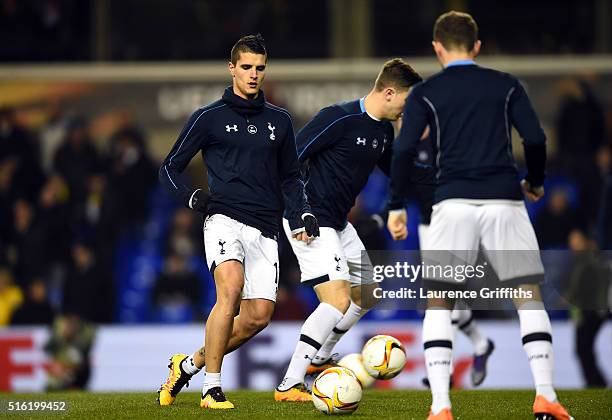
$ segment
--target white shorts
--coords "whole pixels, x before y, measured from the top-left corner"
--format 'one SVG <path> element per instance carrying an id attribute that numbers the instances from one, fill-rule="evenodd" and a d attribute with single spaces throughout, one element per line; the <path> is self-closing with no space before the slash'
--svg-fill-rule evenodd
<path id="1" fill-rule="evenodd" d="M 524 280 L 528 283 L 541 280 L 544 270 L 540 256 L 538 242 L 523 202 L 519 201 L 491 201 L 484 204 L 449 198 L 433 206 L 432 219 L 428 229 L 418 232 L 424 236 L 420 240 L 424 250 L 441 251 L 450 251 L 459 259 L 468 264 L 475 264 L 480 249 L 482 249 L 493 267 L 500 281 L 509 281 Z"/>
<path id="2" fill-rule="evenodd" d="M 371 261 L 365 252 L 365 248 L 356 231 L 350 222 L 341 232 L 328 227 L 320 227 L 320 236 L 316 238 L 308 245 L 302 241 L 293 238 L 287 219 L 283 219 L 283 227 L 292 248 L 297 258 L 301 272 L 301 282 L 314 286 L 329 280 L 349 280 L 352 287 L 373 282 Z"/>
<path id="3" fill-rule="evenodd" d="M 206 257 L 209 269 L 214 276 L 214 268 L 227 260 L 237 260 L 243 264 L 244 272 L 244 285 L 242 293 L 242 299 L 264 299 L 276 301 L 279 276 L 278 243 L 273 239 L 263 236 L 260 230 L 244 224 L 222 214 L 215 214 L 206 218 L 204 225 L 204 238 Z"/>

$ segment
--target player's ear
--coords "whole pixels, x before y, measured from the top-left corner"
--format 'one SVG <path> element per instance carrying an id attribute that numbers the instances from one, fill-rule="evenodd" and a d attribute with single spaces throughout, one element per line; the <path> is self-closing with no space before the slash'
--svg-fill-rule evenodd
<path id="1" fill-rule="evenodd" d="M 386 87 L 384 91 L 385 96 L 384 94 L 386 100 L 389 101 L 391 101 L 395 95 L 396 94 L 396 90 L 392 87 Z"/>
<path id="2" fill-rule="evenodd" d="M 231 61 L 229 62 L 228 63 L 228 68 L 232 77 L 235 77 L 235 66 Z"/>
<path id="3" fill-rule="evenodd" d="M 479 52 L 480 52 L 481 46 L 482 45 L 481 40 L 477 40 L 474 45 L 472 52 L 472 53 L 474 57 L 478 56 Z"/>

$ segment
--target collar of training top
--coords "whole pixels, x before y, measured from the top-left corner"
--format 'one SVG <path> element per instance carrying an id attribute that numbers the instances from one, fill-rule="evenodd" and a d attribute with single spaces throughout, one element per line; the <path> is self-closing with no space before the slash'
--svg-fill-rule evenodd
<path id="1" fill-rule="evenodd" d="M 222 99 L 228 106 L 237 112 L 242 115 L 252 115 L 257 114 L 263 111 L 265 104 L 265 96 L 263 90 L 260 90 L 256 98 L 249 100 L 242 98 L 234 93 L 231 85 L 225 89 Z"/>

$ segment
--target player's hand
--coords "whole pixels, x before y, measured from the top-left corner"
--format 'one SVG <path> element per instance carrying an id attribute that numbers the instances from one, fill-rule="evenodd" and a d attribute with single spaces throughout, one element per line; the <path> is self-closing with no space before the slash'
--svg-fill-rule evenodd
<path id="1" fill-rule="evenodd" d="M 189 201 L 188 206 L 190 208 L 201 213 L 206 214 L 208 209 L 208 203 L 210 199 L 210 195 L 202 189 L 197 189 L 192 195 Z"/>
<path id="2" fill-rule="evenodd" d="M 390 210 L 387 222 L 387 227 L 391 235 L 394 240 L 405 240 L 408 234 L 407 225 L 407 218 L 406 209 L 400 210 Z"/>
<path id="3" fill-rule="evenodd" d="M 529 182 L 525 178 L 521 182 L 521 186 L 524 194 L 530 202 L 536 202 L 544 196 L 545 192 L 543 186 L 536 187 L 532 187 Z"/>
<path id="4" fill-rule="evenodd" d="M 303 223 L 303 228 L 293 234 L 293 237 L 298 240 L 302 241 L 308 244 L 312 242 L 315 237 L 320 237 L 320 231 L 318 222 L 315 216 L 309 213 L 304 213 L 301 218 Z"/>

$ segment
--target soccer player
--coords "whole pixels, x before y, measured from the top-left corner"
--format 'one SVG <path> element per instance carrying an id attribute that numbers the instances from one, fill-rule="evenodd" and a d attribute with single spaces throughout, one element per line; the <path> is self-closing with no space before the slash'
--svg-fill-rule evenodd
<path id="1" fill-rule="evenodd" d="M 204 235 L 207 262 L 215 281 L 217 300 L 206 321 L 205 347 L 190 356 L 179 354 L 171 357 L 169 377 L 159 391 L 159 404 L 172 405 L 177 394 L 193 375 L 206 365 L 201 408 L 226 409 L 235 407 L 226 398 L 221 388 L 221 366 L 224 354 L 234 350 L 268 325 L 273 312 L 278 284 L 278 261 L 277 236 L 283 201 L 281 190 L 295 240 L 310 242 L 318 233 L 318 224 L 309 207 L 300 175 L 292 122 L 288 112 L 267 102 L 261 89 L 267 64 L 266 48 L 262 37 L 250 35 L 239 39 L 232 49 L 229 67 L 233 85 L 226 89 L 221 99 L 199 109 L 192 114 L 171 151 L 159 170 L 159 180 L 188 207 L 205 214 Z M 202 152 L 209 174 L 209 192 L 188 187 L 179 181 L 179 175 L 197 152 Z"/>
<path id="2" fill-rule="evenodd" d="M 373 299 L 365 299 L 375 286 L 368 273 L 372 273 L 371 264 L 362 253 L 365 248 L 352 225 L 347 220 L 348 213 L 376 165 L 389 175 L 392 145 L 394 133 L 391 121 L 400 118 L 410 87 L 422 79 L 406 62 L 395 58 L 384 64 L 370 93 L 360 99 L 325 107 L 296 136 L 300 162 L 307 165 L 306 189 L 313 212 L 321 225 L 320 238 L 309 244 L 290 238 L 290 243 L 300 265 L 302 282 L 313 287 L 320 303 L 303 325 L 297 345 L 284 378 L 275 391 L 275 401 L 310 401 L 311 397 L 304 384 L 304 377 L 311 363 L 315 364 L 309 373 L 325 369 L 329 364 L 331 351 L 338 340 L 373 306 Z M 283 223 L 288 239 L 295 233 L 285 217 Z"/>
<path id="3" fill-rule="evenodd" d="M 433 204 L 436 180 L 435 174 L 436 170 L 434 162 L 434 151 L 432 141 L 427 129 L 426 138 L 421 140 L 416 147 L 414 165 L 409 181 L 410 191 L 408 198 L 416 200 L 419 208 L 419 223 L 418 227 L 419 245 L 422 250 L 427 249 L 426 244 Z M 457 301 L 452 311 L 451 316 L 453 328 L 453 343 L 458 329 L 469 339 L 474 348 L 474 352 L 471 370 L 471 379 L 473 386 L 480 386 L 486 377 L 487 362 L 494 349 L 494 342 L 482 333 L 473 317 L 472 311 L 464 301 Z M 430 387 L 428 379 L 424 377 L 423 385 Z M 451 363 L 450 368 L 451 376 L 453 368 Z M 400 129 L 402 120 L 400 119 Z"/>
<path id="4" fill-rule="evenodd" d="M 545 136 L 523 86 L 511 75 L 478 66 L 473 62 L 481 47 L 476 23 L 470 15 L 452 11 L 439 16 L 434 27 L 433 48 L 444 69 L 413 88 L 404 111 L 405 122 L 394 147 L 391 180 L 391 209 L 400 209 L 389 214 L 388 227 L 394 239 L 402 239 L 407 235 L 405 210 L 401 209 L 404 185 L 410 173 L 414 152 L 424 127 L 429 125 L 436 150 L 437 183 L 433 211 L 426 246 L 428 250 L 439 251 L 446 250 L 462 256 L 467 264 L 473 264 L 480 244 L 492 258 L 491 250 L 523 250 L 520 263 L 512 263 L 513 254 L 508 251 L 501 258 L 493 258 L 492 263 L 500 280 L 532 293 L 533 299 L 514 299 L 518 311 L 523 345 L 528 357 L 536 389 L 533 411 L 537 419 L 570 419 L 569 414 L 558 401 L 553 385 L 553 352 L 550 320 L 541 300 L 538 282 L 543 278 L 543 268 L 539 255 L 538 244 L 524 205 L 521 190 L 529 200 L 538 201 L 544 194 L 543 184 L 546 155 Z M 431 298 L 428 303 L 423 325 L 423 338 L 426 367 L 433 399 L 429 419 L 452 419 L 449 391 L 449 368 L 452 350 L 451 300 Z M 511 126 L 515 126 L 522 137 L 528 173 L 520 183 L 511 148 Z M 430 288 L 450 288 L 457 285 L 456 279 L 431 279 L 427 283 Z"/>

